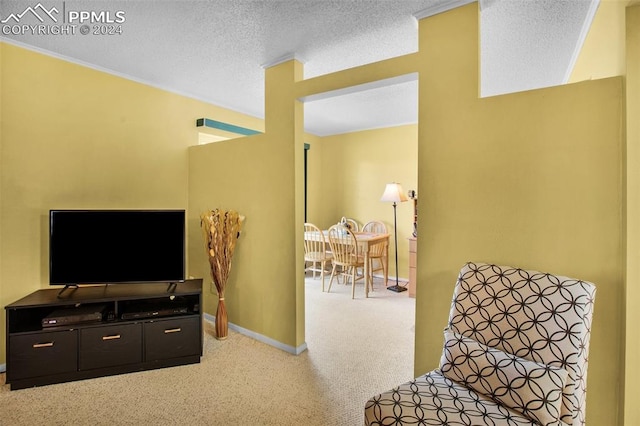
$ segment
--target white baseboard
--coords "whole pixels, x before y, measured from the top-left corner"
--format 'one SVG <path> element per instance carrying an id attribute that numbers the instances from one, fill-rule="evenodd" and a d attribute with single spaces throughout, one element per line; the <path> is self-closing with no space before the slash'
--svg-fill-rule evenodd
<path id="1" fill-rule="evenodd" d="M 297 347 L 284 344 L 271 338 L 231 323 L 228 324 L 230 329 L 244 335 L 289 353 L 296 355 L 298 355 L 307 350 L 307 346 L 306 342 Z M 204 314 L 204 319 L 213 324 L 215 323 L 215 316 L 205 313 Z"/>
<path id="2" fill-rule="evenodd" d="M 6 364 L 0 364 L 0 373 L 2 373 L 6 372 Z"/>

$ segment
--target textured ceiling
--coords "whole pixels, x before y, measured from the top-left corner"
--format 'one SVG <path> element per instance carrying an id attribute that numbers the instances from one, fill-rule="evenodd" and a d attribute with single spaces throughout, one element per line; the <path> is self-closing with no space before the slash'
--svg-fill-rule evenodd
<path id="1" fill-rule="evenodd" d="M 482 54 L 481 58 L 482 96 L 489 96 L 563 84 L 567 82 L 578 54 L 597 8 L 599 2 L 587 0 L 486 0 L 481 3 L 481 32 Z"/>
<path id="2" fill-rule="evenodd" d="M 466 0 L 213 0 L 206 1 L 76 0 L 57 1 L 39 0 L 46 10 L 56 7 L 62 17 L 72 11 L 122 11 L 126 18 L 120 35 L 58 35 L 2 34 L 4 40 L 258 117 L 264 117 L 264 67 L 283 59 L 294 57 L 304 63 L 305 77 L 315 76 L 417 51 L 417 16 L 422 17 L 470 1 Z M 481 2 L 481 84 L 482 96 L 487 96 L 561 84 L 566 81 L 587 28 L 598 4 L 598 0 L 486 0 Z M 305 103 L 305 127 L 311 134 L 324 135 L 417 122 L 417 81 L 411 79 L 388 86 Z M 0 21 L 38 4 L 38 0 L 0 0 Z M 35 17 L 25 14 L 20 23 L 38 24 Z"/>

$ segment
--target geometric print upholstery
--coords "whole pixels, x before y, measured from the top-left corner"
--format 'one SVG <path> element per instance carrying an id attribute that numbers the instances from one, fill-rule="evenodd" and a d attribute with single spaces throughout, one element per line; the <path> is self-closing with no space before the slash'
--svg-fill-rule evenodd
<path id="1" fill-rule="evenodd" d="M 567 383 L 563 392 L 561 420 L 570 425 L 581 426 L 585 423 L 586 405 L 586 385 L 589 341 L 596 287 L 591 283 L 562 276 L 510 267 L 479 263 L 468 263 L 461 269 L 454 292 L 448 326 L 452 331 L 463 335 L 483 344 L 528 360 L 564 369 L 568 372 Z"/>
<path id="2" fill-rule="evenodd" d="M 440 369 L 443 375 L 516 411 L 544 425 L 557 424 L 560 417 L 563 390 L 567 380 L 567 370 L 533 362 L 485 345 L 453 332 L 445 331 L 445 343 L 440 365 Z"/>
<path id="3" fill-rule="evenodd" d="M 451 426 L 455 425 L 478 426 L 482 425 L 491 426 L 503 425 L 514 426 L 533 426 L 538 425 L 535 421 L 500 404 L 446 377 L 438 370 L 434 370 L 426 374 L 384 393 L 375 396 L 368 401 L 365 406 L 365 425 L 378 426 L 425 425 L 444 425 Z"/>
<path id="4" fill-rule="evenodd" d="M 550 424 L 583 426 L 585 422 L 586 384 L 590 333 L 596 286 L 588 282 L 556 275 L 506 266 L 469 262 L 462 267 L 454 291 L 447 329 L 449 336 L 461 342 L 466 338 L 485 351 L 496 350 L 521 360 L 518 367 L 520 372 L 528 372 L 520 364 L 529 361 L 549 368 L 543 371 L 559 372 L 560 376 L 567 372 L 564 382 L 554 375 L 550 399 L 544 402 L 554 418 L 557 401 L 552 391 L 555 386 L 563 386 L 559 421 L 551 421 L 541 410 L 536 413 L 542 417 L 542 422 L 532 413 L 523 414 L 522 401 L 511 403 L 516 409 L 500 402 L 498 395 L 481 388 L 477 391 L 464 385 L 464 380 L 452 380 L 449 376 L 456 375 L 449 369 L 445 374 L 440 368 L 370 399 L 365 406 L 365 425 L 425 424 L 430 425 L 523 425 Z M 444 345 L 442 367 L 446 367 L 448 346 Z M 516 393 L 511 392 L 511 397 L 520 398 Z M 493 367 L 497 375 L 501 369 Z"/>

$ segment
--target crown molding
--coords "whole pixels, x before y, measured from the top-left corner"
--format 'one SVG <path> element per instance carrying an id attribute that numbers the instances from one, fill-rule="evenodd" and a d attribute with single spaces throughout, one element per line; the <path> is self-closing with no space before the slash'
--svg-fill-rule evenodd
<path id="1" fill-rule="evenodd" d="M 468 4 L 477 2 L 477 0 L 447 0 L 447 1 L 440 3 L 435 4 L 429 7 L 415 13 L 412 15 L 418 20 L 419 20 L 445 12 Z"/>
<path id="2" fill-rule="evenodd" d="M 139 78 L 80 60 L 31 45 L 12 39 L 0 36 L 0 43 L 6 43 L 27 50 L 57 59 L 90 69 L 151 87 L 171 93 L 206 103 L 221 108 L 241 114 L 257 118 L 264 119 L 264 115 L 252 114 L 241 110 L 236 107 L 231 106 L 219 101 L 197 96 L 193 94 L 178 90 L 171 87 L 159 84 L 143 79 Z"/>
<path id="3" fill-rule="evenodd" d="M 563 84 L 567 84 L 570 78 L 578 58 L 590 29 L 594 18 L 600 3 L 600 0 L 592 0 L 590 4 L 589 9 L 586 15 L 576 44 L 563 79 Z"/>
<path id="4" fill-rule="evenodd" d="M 264 69 L 272 67 L 291 60 L 296 60 L 303 64 L 307 62 L 298 55 L 294 53 L 290 53 L 279 57 L 260 65 Z"/>

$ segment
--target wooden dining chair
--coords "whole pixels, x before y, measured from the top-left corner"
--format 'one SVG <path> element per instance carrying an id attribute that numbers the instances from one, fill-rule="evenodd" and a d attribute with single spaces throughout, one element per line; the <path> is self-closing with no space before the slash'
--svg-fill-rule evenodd
<path id="1" fill-rule="evenodd" d="M 375 272 L 382 271 L 384 279 L 385 287 L 387 286 L 388 278 L 388 262 L 387 258 L 388 254 L 388 240 L 387 239 L 374 243 L 369 246 L 369 261 L 368 270 L 369 274 L 370 290 L 374 291 L 373 284 L 373 277 Z"/>
<path id="2" fill-rule="evenodd" d="M 359 253 L 357 241 L 353 232 L 345 226 L 339 225 L 334 225 L 329 229 L 328 234 L 329 244 L 333 255 L 332 262 L 333 264 L 331 276 L 327 292 L 330 292 L 332 283 L 338 272 L 337 267 L 343 267 L 342 273 L 347 278 L 351 278 L 352 288 L 352 300 L 355 296 L 355 284 L 357 278 L 365 278 L 357 275 L 357 268 L 364 268 L 364 257 Z"/>
<path id="3" fill-rule="evenodd" d="M 359 232 L 359 224 L 355 219 L 349 218 L 343 216 L 338 224 L 341 225 L 348 227 L 352 232 Z M 340 282 L 340 278 L 344 276 L 345 269 L 342 267 L 340 267 L 340 274 L 337 275 L 338 279 L 338 282 Z"/>
<path id="4" fill-rule="evenodd" d="M 323 232 L 315 225 L 311 223 L 304 223 L 304 231 L 305 263 L 310 263 L 310 267 L 305 267 L 305 271 L 311 271 L 314 279 L 316 278 L 316 273 L 320 272 L 322 284 L 322 290 L 324 293 L 325 273 L 326 264 L 332 260 L 332 255 L 328 248 Z"/>
<path id="5" fill-rule="evenodd" d="M 381 233 L 388 233 L 386 226 L 383 222 L 375 220 L 374 221 L 370 221 L 365 224 L 362 229 L 362 232 Z"/>
<path id="6" fill-rule="evenodd" d="M 386 240 L 370 246 L 369 257 L 370 262 L 369 265 L 371 288 L 373 291 L 373 276 L 375 272 L 383 271 L 385 287 L 387 286 L 388 282 L 388 240 Z M 381 233 L 388 233 L 386 226 L 382 221 L 369 221 L 362 227 L 362 232 Z"/>

